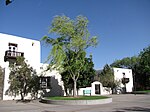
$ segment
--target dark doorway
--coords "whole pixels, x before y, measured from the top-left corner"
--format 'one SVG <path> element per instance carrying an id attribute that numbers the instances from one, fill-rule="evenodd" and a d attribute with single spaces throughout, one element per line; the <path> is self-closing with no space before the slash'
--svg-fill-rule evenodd
<path id="1" fill-rule="evenodd" d="M 100 94 L 100 84 L 95 84 L 95 94 Z"/>

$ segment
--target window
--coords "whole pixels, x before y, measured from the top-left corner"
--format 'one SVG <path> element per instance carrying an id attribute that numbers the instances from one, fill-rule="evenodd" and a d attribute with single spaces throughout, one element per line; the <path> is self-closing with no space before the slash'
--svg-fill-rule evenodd
<path id="1" fill-rule="evenodd" d="M 9 50 L 9 54 L 12 56 L 16 56 L 16 53 L 15 52 L 17 51 L 17 47 L 18 45 L 14 43 L 8 43 Z"/>
<path id="2" fill-rule="evenodd" d="M 125 73 L 123 71 L 122 75 L 123 73 L 123 77 L 125 77 Z"/>
<path id="3" fill-rule="evenodd" d="M 13 47 L 13 51 L 15 51 L 16 47 Z"/>
<path id="4" fill-rule="evenodd" d="M 43 67 L 40 67 L 40 69 L 43 69 Z"/>
<path id="5" fill-rule="evenodd" d="M 39 77 L 39 81 L 40 89 L 50 89 L 51 88 L 51 84 L 50 77 Z"/>
<path id="6" fill-rule="evenodd" d="M 9 45 L 9 51 L 11 51 L 11 47 Z"/>

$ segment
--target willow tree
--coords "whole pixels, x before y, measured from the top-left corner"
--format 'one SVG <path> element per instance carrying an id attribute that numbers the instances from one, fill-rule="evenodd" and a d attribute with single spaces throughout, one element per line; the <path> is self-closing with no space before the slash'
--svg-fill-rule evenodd
<path id="1" fill-rule="evenodd" d="M 45 42 L 50 45 L 51 45 L 52 50 L 51 48 L 50 53 L 48 57 L 48 61 L 50 62 L 50 66 L 56 67 L 58 69 L 62 69 L 62 67 L 64 72 L 66 70 L 70 72 L 70 76 L 73 80 L 74 84 L 74 96 L 76 96 L 76 90 L 77 85 L 76 84 L 82 70 L 83 70 L 84 66 L 86 53 L 86 49 L 97 44 L 97 40 L 96 36 L 91 37 L 87 27 L 88 27 L 88 20 L 86 17 L 82 16 L 77 16 L 75 20 L 71 19 L 70 18 L 63 15 L 63 16 L 55 16 L 50 27 L 49 32 L 53 37 L 45 36 L 41 39 Z M 69 56 L 69 52 L 74 52 L 72 56 Z M 67 64 L 68 65 L 64 67 L 62 66 Z"/>

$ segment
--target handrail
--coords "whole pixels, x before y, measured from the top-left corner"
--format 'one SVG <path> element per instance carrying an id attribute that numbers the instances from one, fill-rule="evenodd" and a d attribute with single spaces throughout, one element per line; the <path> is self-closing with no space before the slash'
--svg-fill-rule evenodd
<path id="1" fill-rule="evenodd" d="M 5 53 L 5 56 L 11 57 L 24 56 L 24 53 L 23 52 L 11 51 L 7 50 Z"/>

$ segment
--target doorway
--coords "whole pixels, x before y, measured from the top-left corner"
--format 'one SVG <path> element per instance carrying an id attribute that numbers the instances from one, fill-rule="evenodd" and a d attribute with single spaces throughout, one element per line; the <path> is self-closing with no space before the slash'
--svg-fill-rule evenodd
<path id="1" fill-rule="evenodd" d="M 100 84 L 95 84 L 95 94 L 100 94 L 101 93 L 100 88 Z"/>

